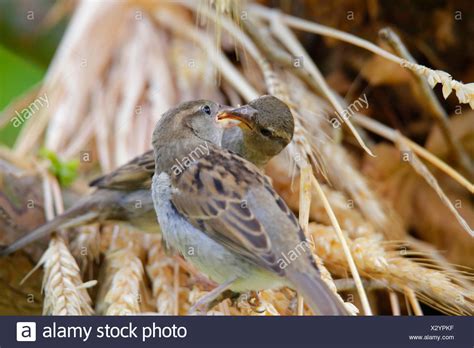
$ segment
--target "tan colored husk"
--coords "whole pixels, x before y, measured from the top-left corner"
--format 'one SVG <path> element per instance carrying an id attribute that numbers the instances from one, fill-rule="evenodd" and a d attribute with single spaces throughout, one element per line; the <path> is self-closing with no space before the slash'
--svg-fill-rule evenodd
<path id="1" fill-rule="evenodd" d="M 72 239 L 69 247 L 73 256 L 78 262 L 82 275 L 87 277 L 88 279 L 92 279 L 93 275 L 93 265 L 99 263 L 101 251 L 100 246 L 100 238 L 101 238 L 99 230 L 97 226 L 85 226 L 78 228 L 78 233 Z"/>
<path id="2" fill-rule="evenodd" d="M 94 312 L 91 306 L 92 301 L 86 289 L 82 287 L 83 284 L 80 275 L 80 270 L 64 242 L 63 238 L 55 237 L 51 241 L 49 247 L 38 264 L 43 264 L 44 270 L 43 289 L 45 296 L 43 307 L 43 314 L 52 315 L 92 315 Z"/>
<path id="3" fill-rule="evenodd" d="M 166 256 L 162 248 L 162 244 L 160 236 L 152 236 L 153 238 L 148 251 L 146 270 L 148 276 L 151 281 L 153 299 L 158 313 L 162 315 L 176 315 L 180 314 L 178 301 L 179 299 L 179 292 L 175 291 L 175 285 L 173 284 L 175 280 L 174 269 L 174 260 Z"/>
<path id="4" fill-rule="evenodd" d="M 96 311 L 101 314 L 110 315 L 132 315 L 151 310 L 149 303 L 149 296 L 148 289 L 144 283 L 144 275 L 143 260 L 145 256 L 144 243 L 144 235 L 141 233 L 134 233 L 130 231 L 122 231 L 118 228 L 116 228 L 108 251 L 105 257 L 105 264 L 102 269 L 102 274 L 99 279 L 100 286 L 96 306 Z"/>
<path id="5" fill-rule="evenodd" d="M 107 273 L 114 274 L 110 279 L 109 289 L 104 299 L 105 308 L 98 308 L 98 312 L 108 315 L 126 315 L 137 314 L 141 312 L 140 303 L 140 286 L 143 276 L 143 268 L 141 262 L 137 256 L 132 253 L 129 249 L 121 249 L 107 255 Z M 106 286 L 107 280 L 104 284 Z"/>
<path id="6" fill-rule="evenodd" d="M 438 270 L 427 265 L 421 265 L 403 256 L 410 256 L 410 251 L 403 249 L 398 251 L 387 249 L 381 239 L 375 235 L 368 235 L 359 237 L 351 241 L 350 247 L 360 271 L 366 276 L 370 278 L 385 281 L 387 285 L 395 290 L 402 291 L 406 287 L 413 289 L 420 300 L 448 314 L 461 315 L 472 315 L 474 311 L 474 287 L 466 288 L 458 284 L 453 276 L 443 270 Z M 340 247 L 332 231 L 332 227 L 311 223 L 310 228 L 314 241 L 315 252 L 326 261 L 326 266 L 332 271 L 342 275 L 346 272 L 347 266 Z"/>

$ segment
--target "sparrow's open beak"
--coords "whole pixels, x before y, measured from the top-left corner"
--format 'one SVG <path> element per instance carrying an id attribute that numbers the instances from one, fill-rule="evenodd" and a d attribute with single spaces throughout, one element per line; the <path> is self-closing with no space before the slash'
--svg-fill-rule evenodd
<path id="1" fill-rule="evenodd" d="M 248 105 L 245 105 L 240 107 L 234 108 L 228 108 L 224 109 L 217 114 L 217 119 L 218 123 L 224 124 L 224 127 L 231 127 L 235 126 L 244 127 L 251 129 L 253 128 L 253 124 L 257 113 L 257 110 Z"/>

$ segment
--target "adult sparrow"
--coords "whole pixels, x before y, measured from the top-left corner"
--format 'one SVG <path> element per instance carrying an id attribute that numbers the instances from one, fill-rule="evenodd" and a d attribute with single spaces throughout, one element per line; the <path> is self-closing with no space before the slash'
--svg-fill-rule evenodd
<path id="1" fill-rule="evenodd" d="M 40 238 L 56 230 L 80 226 L 93 223 L 109 221 L 116 221 L 130 224 L 134 227 L 145 232 L 155 233 L 159 231 L 150 191 L 151 179 L 155 170 L 155 162 L 152 150 L 139 156 L 108 174 L 93 181 L 89 184 L 97 189 L 93 193 L 85 197 L 62 214 L 11 244 L 0 251 L 0 256 L 11 253 Z M 227 107 L 222 108 L 221 119 L 236 119 L 238 127 L 225 128 L 222 146 L 244 157 L 259 166 L 264 166 L 271 158 L 279 153 L 292 139 L 294 127 L 293 117 L 288 107 L 281 101 L 273 96 L 265 95 L 254 100 L 246 105 L 232 109 Z M 186 104 L 182 104 L 175 112 L 188 112 Z M 206 105 L 207 101 L 196 101 L 196 103 Z"/>
<path id="2" fill-rule="evenodd" d="M 182 254 L 186 259 L 220 285 L 198 301 L 191 311 L 214 302 L 226 290 L 239 292 L 288 286 L 300 292 L 315 313 L 325 315 L 344 315 L 348 314 L 343 304 L 322 280 L 303 232 L 294 214 L 256 166 L 232 152 L 220 147 L 224 129 L 218 126 L 218 120 L 229 116 L 219 111 L 219 107 L 216 103 L 199 101 L 181 104 L 178 108 L 170 110 L 162 116 L 154 131 L 152 141 L 155 158 L 155 172 L 152 182 L 152 195 L 156 213 L 165 243 Z M 176 169 L 176 162 L 186 162 L 184 168 Z M 207 151 L 196 156 L 197 150 L 205 147 Z"/>

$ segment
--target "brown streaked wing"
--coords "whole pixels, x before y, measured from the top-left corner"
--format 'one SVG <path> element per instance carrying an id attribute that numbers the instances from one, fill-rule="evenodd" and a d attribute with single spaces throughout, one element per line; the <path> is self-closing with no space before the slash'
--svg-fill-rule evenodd
<path id="1" fill-rule="evenodd" d="M 196 161 L 182 173 L 178 176 L 172 176 L 172 184 L 177 190 L 173 191 L 172 202 L 178 211 L 187 218 L 189 222 L 223 244 L 230 249 L 242 255 L 256 264 L 282 275 L 284 271 L 278 266 L 276 257 L 272 249 L 270 238 L 264 228 L 259 222 L 250 208 L 246 203 L 246 196 L 253 185 L 269 185 L 267 179 L 260 173 L 256 167 L 237 156 L 225 150 L 210 149 L 209 155 Z"/>
<path id="2" fill-rule="evenodd" d="M 128 162 L 110 173 L 96 179 L 90 182 L 89 185 L 93 187 L 110 189 L 125 190 L 133 190 L 137 189 L 150 188 L 151 184 L 151 179 L 154 173 L 155 167 L 154 155 L 153 150 L 150 150 Z"/>

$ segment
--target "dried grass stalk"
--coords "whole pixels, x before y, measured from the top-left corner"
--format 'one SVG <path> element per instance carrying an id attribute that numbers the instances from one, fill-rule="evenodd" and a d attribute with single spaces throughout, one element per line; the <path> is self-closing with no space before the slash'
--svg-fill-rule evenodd
<path id="1" fill-rule="evenodd" d="M 446 142 L 454 156 L 457 162 L 464 170 L 472 176 L 474 172 L 473 164 L 460 142 L 454 137 L 449 125 L 449 119 L 447 114 L 441 105 L 434 92 L 423 77 L 412 71 L 414 77 L 420 91 L 424 102 L 425 107 L 438 124 L 444 137 Z M 379 31 L 379 37 L 389 44 L 392 49 L 401 57 L 406 60 L 413 63 L 417 63 L 397 34 L 391 29 L 388 27 Z"/>
<path id="2" fill-rule="evenodd" d="M 427 183 L 433 188 L 438 195 L 442 201 L 449 209 L 453 214 L 461 226 L 474 238 L 474 232 L 467 223 L 463 217 L 462 217 L 439 185 L 437 180 L 423 163 L 417 156 L 416 154 L 412 153 L 408 162 L 419 175 L 424 178 Z M 406 153 L 410 153 L 410 148 L 401 136 L 399 136 L 396 143 L 400 150 Z"/>
<path id="3" fill-rule="evenodd" d="M 350 241 L 350 247 L 358 267 L 363 275 L 373 279 L 384 281 L 394 290 L 403 292 L 407 287 L 413 290 L 421 301 L 448 314 L 461 315 L 472 315 L 474 311 L 474 291 L 472 285 L 468 288 L 457 282 L 455 275 L 437 267 L 433 264 L 424 264 L 418 263 L 403 256 L 410 256 L 410 252 L 405 249 L 398 251 L 389 251 L 379 237 L 373 235 L 360 237 Z M 310 224 L 311 235 L 314 239 L 315 252 L 326 261 L 326 266 L 332 271 L 343 275 L 348 267 L 342 250 L 330 227 L 316 224 Z"/>
<path id="4" fill-rule="evenodd" d="M 354 114 L 353 117 L 355 122 L 361 126 L 395 143 L 396 143 L 400 137 L 408 147 L 411 152 L 415 153 L 422 158 L 426 160 L 439 169 L 448 175 L 472 193 L 474 193 L 474 184 L 472 183 L 461 174 L 439 158 L 419 145 L 402 135 L 398 132 L 384 125 L 373 119 L 361 114 Z"/>
<path id="5" fill-rule="evenodd" d="M 283 14 L 276 10 L 270 10 L 260 5 L 250 5 L 251 12 L 258 16 L 266 19 L 272 22 L 278 15 L 283 23 L 293 28 L 322 35 L 344 41 L 368 50 L 411 70 L 420 75 L 425 77 L 433 89 L 437 83 L 441 83 L 443 87 L 443 95 L 446 99 L 451 93 L 454 90 L 460 103 L 468 103 L 473 110 L 474 108 L 474 83 L 464 84 L 453 79 L 450 74 L 440 70 L 433 70 L 424 66 L 405 60 L 377 46 L 370 42 L 348 33 L 332 28 L 306 20 L 289 15 Z"/>
<path id="6" fill-rule="evenodd" d="M 333 91 L 332 91 L 314 62 L 292 32 L 283 24 L 279 15 L 276 12 L 271 21 L 272 29 L 275 34 L 292 53 L 296 56 L 301 56 L 305 59 L 305 64 L 304 66 L 311 75 L 315 81 L 320 87 L 321 90 L 336 110 L 338 116 L 344 124 L 346 124 L 359 144 L 370 156 L 374 156 L 370 149 L 368 148 L 349 118 L 345 119 L 345 120 L 341 118 L 344 113 L 344 109 Z"/>

